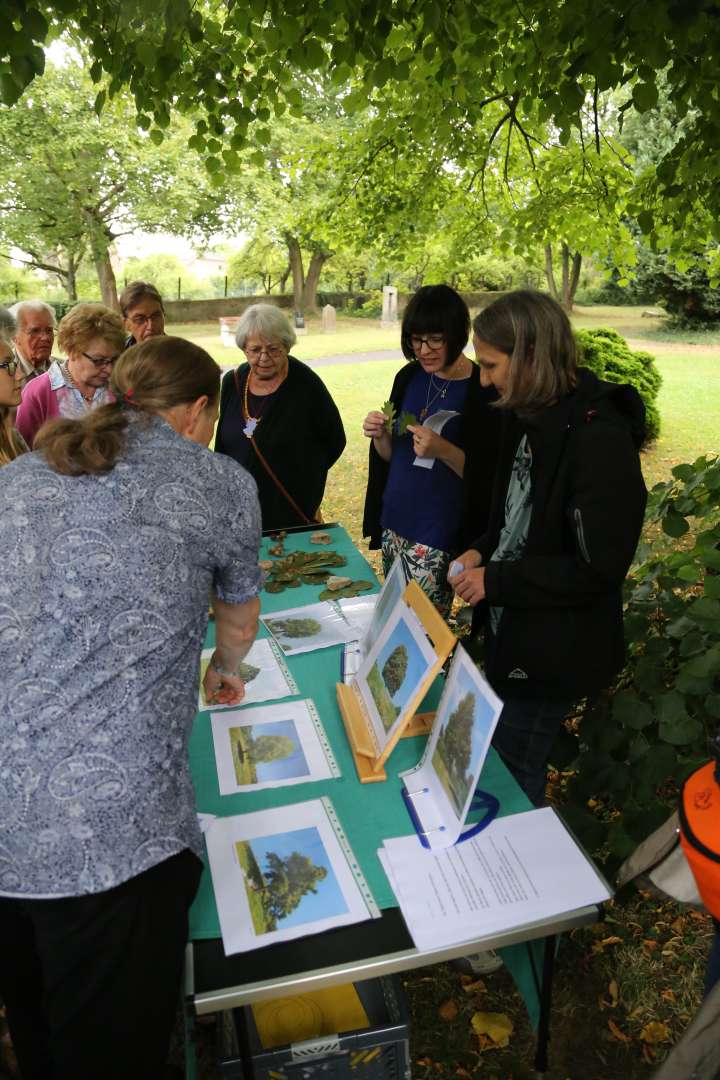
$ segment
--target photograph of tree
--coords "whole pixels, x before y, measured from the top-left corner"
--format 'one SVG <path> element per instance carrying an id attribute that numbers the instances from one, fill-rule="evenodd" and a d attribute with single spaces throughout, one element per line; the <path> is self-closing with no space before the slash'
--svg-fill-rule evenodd
<path id="1" fill-rule="evenodd" d="M 345 643 L 353 639 L 354 631 L 336 607 L 325 601 L 318 603 L 274 613 L 270 616 L 263 616 L 262 621 L 286 656 Z"/>
<path id="2" fill-rule="evenodd" d="M 271 639 L 261 639 L 254 642 L 243 662 L 239 666 L 239 674 L 245 684 L 245 695 L 242 702 L 244 706 L 264 701 L 286 697 L 297 693 L 297 687 L 288 670 L 281 652 Z M 213 649 L 204 649 L 201 655 L 198 707 L 199 711 L 211 708 L 231 708 L 234 706 L 223 706 L 206 700 L 203 689 L 203 680 L 213 653 Z"/>
<path id="3" fill-rule="evenodd" d="M 318 828 L 311 827 L 235 843 L 235 850 L 242 872 L 254 930 L 257 935 L 306 924 L 346 913 L 348 908 Z"/>
<path id="4" fill-rule="evenodd" d="M 398 556 L 387 574 L 383 587 L 377 601 L 370 626 L 362 642 L 362 654 L 367 656 L 377 640 L 390 612 L 394 609 L 406 586 L 407 582 L 400 555 Z"/>
<path id="5" fill-rule="evenodd" d="M 386 734 L 390 730 L 416 691 L 428 668 L 428 663 L 404 617 L 400 617 L 392 632 L 378 654 L 367 675 L 367 683 Z"/>
<path id="6" fill-rule="evenodd" d="M 294 721 L 287 720 L 243 726 L 231 727 L 228 731 L 236 780 L 239 786 L 255 784 L 261 782 L 306 776 L 310 777 L 310 771 Z"/>
<path id="7" fill-rule="evenodd" d="M 431 760 L 438 778 L 458 818 L 463 816 L 481 758 L 485 753 L 494 720 L 493 704 L 480 695 L 476 684 L 470 672 L 460 666 L 457 677 L 445 714 Z"/>

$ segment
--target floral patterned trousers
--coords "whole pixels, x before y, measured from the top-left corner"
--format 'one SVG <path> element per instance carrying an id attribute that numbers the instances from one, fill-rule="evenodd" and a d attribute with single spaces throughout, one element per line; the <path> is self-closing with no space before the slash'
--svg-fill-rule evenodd
<path id="1" fill-rule="evenodd" d="M 408 576 L 416 581 L 444 618 L 448 619 L 454 595 L 452 589 L 447 582 L 447 573 L 452 557 L 448 552 L 423 544 L 411 542 L 389 529 L 382 529 L 382 550 L 383 572 L 386 577 L 397 555 L 402 556 Z"/>

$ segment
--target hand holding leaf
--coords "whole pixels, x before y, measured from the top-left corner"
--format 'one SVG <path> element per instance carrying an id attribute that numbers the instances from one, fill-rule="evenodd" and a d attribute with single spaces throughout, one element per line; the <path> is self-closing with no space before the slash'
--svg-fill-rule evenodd
<path id="1" fill-rule="evenodd" d="M 418 425 L 418 418 L 412 412 L 402 411 L 399 416 L 397 423 L 397 427 L 398 435 L 402 436 L 408 433 L 408 427 L 411 425 Z"/>
<path id="2" fill-rule="evenodd" d="M 392 401 L 388 400 L 381 407 L 380 412 L 384 414 L 386 418 L 386 429 L 389 433 L 392 428 L 392 424 L 396 415 L 396 410 Z"/>

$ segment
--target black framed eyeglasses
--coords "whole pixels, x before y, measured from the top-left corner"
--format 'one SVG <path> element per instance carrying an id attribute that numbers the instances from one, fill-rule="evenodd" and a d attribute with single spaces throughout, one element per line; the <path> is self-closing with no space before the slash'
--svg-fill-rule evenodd
<path id="1" fill-rule="evenodd" d="M 0 369 L 6 369 L 11 377 L 15 377 L 14 376 L 19 366 L 19 362 L 14 359 L 9 359 L 0 363 Z"/>
<path id="2" fill-rule="evenodd" d="M 446 340 L 445 336 L 441 334 L 428 334 L 423 336 L 411 334 L 409 339 L 412 349 L 416 352 L 420 350 L 423 345 L 432 351 L 437 351 L 445 344 Z"/>
<path id="3" fill-rule="evenodd" d="M 104 366 L 112 366 L 119 358 L 119 354 L 111 357 L 95 357 L 82 351 L 81 355 L 92 362 L 98 369 Z"/>

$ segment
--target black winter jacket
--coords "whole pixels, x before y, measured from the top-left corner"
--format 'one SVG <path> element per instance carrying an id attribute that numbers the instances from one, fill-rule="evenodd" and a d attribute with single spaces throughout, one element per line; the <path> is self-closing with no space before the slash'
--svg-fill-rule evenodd
<path id="1" fill-rule="evenodd" d="M 580 369 L 577 388 L 560 402 L 528 420 L 507 413 L 488 530 L 470 546 L 479 550 L 486 566 L 485 585 L 488 604 L 505 608 L 495 639 L 488 632 L 486 644 L 486 674 L 500 697 L 554 701 L 575 700 L 605 688 L 625 663 L 621 589 L 640 537 L 647 495 L 637 453 L 645 435 L 644 404 L 634 387 L 603 382 L 587 369 Z M 532 510 L 525 551 L 520 560 L 489 562 L 504 523 L 506 495 L 516 449 L 525 431 L 532 449 Z M 487 608 L 479 604 L 473 627 L 478 630 Z"/>
<path id="2" fill-rule="evenodd" d="M 464 521 L 457 547 L 458 551 L 466 549 L 470 539 L 486 528 L 502 427 L 502 416 L 498 410 L 489 408 L 489 404 L 497 399 L 497 392 L 491 388 L 483 388 L 480 383 L 479 368 L 474 363 L 468 392 L 461 420 L 460 445 L 466 454 L 464 477 Z M 383 496 L 389 473 L 389 464 L 382 459 L 370 439 L 368 480 L 363 519 L 363 537 L 370 537 L 370 550 L 381 548 L 381 517 Z M 407 386 L 418 365 L 415 359 L 405 364 L 398 372 L 393 383 L 390 398 L 398 415 L 401 411 Z"/>

